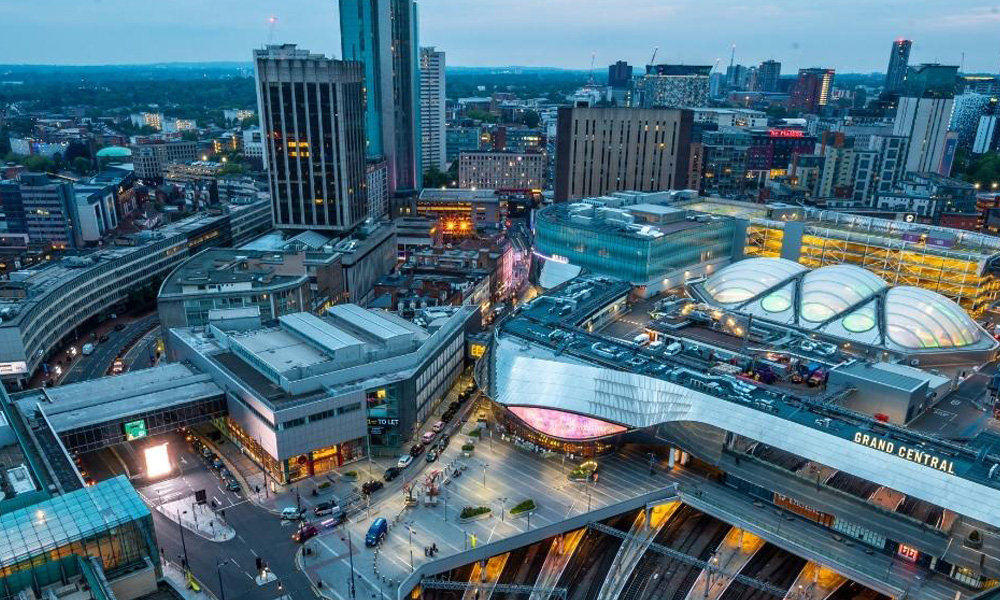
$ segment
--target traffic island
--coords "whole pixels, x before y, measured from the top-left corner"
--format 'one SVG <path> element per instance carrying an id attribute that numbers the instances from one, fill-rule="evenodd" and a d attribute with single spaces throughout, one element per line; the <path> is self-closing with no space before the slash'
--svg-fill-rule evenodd
<path id="1" fill-rule="evenodd" d="M 476 521 L 490 517 L 492 512 L 492 508 L 485 506 L 466 506 L 461 510 L 459 517 L 459 522 L 464 524 Z"/>
<path id="2" fill-rule="evenodd" d="M 537 505 L 533 499 L 527 499 L 510 508 L 509 514 L 513 517 L 523 517 L 532 513 L 537 509 Z"/>

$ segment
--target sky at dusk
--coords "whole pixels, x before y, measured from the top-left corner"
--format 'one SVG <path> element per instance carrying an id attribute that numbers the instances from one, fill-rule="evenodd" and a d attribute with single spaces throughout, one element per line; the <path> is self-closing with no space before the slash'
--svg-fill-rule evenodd
<path id="1" fill-rule="evenodd" d="M 841 72 L 884 71 L 892 40 L 901 36 L 915 40 L 910 62 L 960 63 L 965 52 L 965 70 L 996 72 L 1000 66 L 1000 3 L 960 0 L 420 0 L 420 45 L 433 45 L 445 51 L 450 66 L 490 66 L 513 65 L 588 68 L 593 51 L 600 69 L 620 58 L 638 66 L 648 61 L 654 46 L 660 46 L 656 61 L 711 65 L 717 58 L 728 64 L 731 45 L 735 43 L 737 63 L 754 64 L 771 57 L 782 62 L 785 74 L 809 66 L 833 67 Z M 268 16 L 277 16 L 273 42 L 292 42 L 313 51 L 339 56 L 337 0 L 0 0 L 0 64 L 136 64 L 156 62 L 250 61 L 251 49 L 268 41 Z"/>

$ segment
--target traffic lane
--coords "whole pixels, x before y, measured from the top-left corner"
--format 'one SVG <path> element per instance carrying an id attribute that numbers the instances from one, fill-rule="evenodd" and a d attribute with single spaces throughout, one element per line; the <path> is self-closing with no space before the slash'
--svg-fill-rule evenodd
<path id="1" fill-rule="evenodd" d="M 128 323 L 120 332 L 111 329 L 104 334 L 108 336 L 108 340 L 102 343 L 97 340 L 87 341 L 81 341 L 78 350 L 82 349 L 84 343 L 95 343 L 95 352 L 89 356 L 83 356 L 71 367 L 70 371 L 63 379 L 63 383 L 70 383 L 98 378 L 106 374 L 111 367 L 114 360 L 136 336 L 154 326 L 158 321 L 158 314 L 154 313 Z"/>

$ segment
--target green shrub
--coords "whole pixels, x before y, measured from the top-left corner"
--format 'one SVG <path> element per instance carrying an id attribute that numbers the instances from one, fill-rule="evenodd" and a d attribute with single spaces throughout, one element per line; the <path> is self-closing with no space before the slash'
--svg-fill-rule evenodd
<path id="1" fill-rule="evenodd" d="M 461 449 L 466 452 L 470 452 L 474 450 L 475 449 L 475 445 L 470 443 L 468 444 L 464 444 Z"/>
<path id="2" fill-rule="evenodd" d="M 481 433 L 479 429 L 476 429 L 468 433 L 469 437 L 480 437 L 480 433 Z"/>
<path id="3" fill-rule="evenodd" d="M 510 514 L 514 515 L 533 510 L 537 507 L 533 499 L 528 499 L 519 503 L 510 509 Z"/>
<path id="4" fill-rule="evenodd" d="M 347 477 L 358 477 L 358 473 L 357 472 L 352 470 L 353 471 L 349 471 L 344 474 Z"/>
<path id="5" fill-rule="evenodd" d="M 320 489 L 326 489 L 330 487 L 331 483 L 329 481 L 325 481 L 321 483 L 320 483 L 318 487 Z"/>
<path id="6" fill-rule="evenodd" d="M 484 514 L 491 512 L 491 508 L 486 506 L 479 506 L 475 507 L 471 506 L 467 506 L 462 509 L 460 514 L 460 518 L 467 519 Z"/>

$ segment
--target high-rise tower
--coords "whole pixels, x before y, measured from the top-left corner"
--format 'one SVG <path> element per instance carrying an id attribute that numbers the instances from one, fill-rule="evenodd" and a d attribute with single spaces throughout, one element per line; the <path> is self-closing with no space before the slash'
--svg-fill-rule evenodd
<path id="1" fill-rule="evenodd" d="M 906 75 L 909 57 L 912 44 L 912 40 L 899 39 L 893 42 L 884 86 L 884 92 L 889 93 L 897 92 L 902 88 Z"/>
<path id="2" fill-rule="evenodd" d="M 264 150 L 275 226 L 279 228 L 349 231 L 367 217 L 364 132 L 363 65 L 357 62 L 336 60 L 298 48 L 293 44 L 285 44 L 254 51 L 255 73 L 261 130 L 264 134 Z"/>

